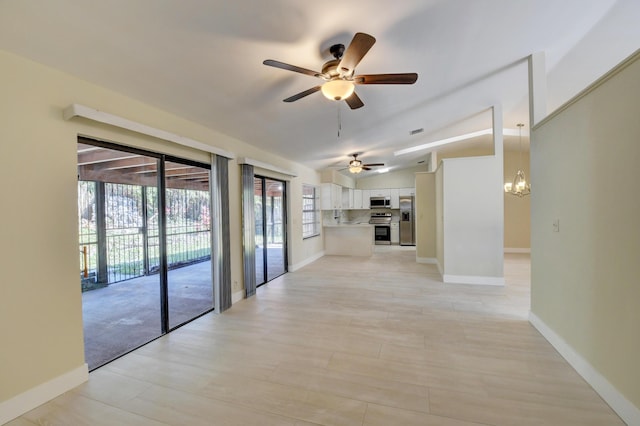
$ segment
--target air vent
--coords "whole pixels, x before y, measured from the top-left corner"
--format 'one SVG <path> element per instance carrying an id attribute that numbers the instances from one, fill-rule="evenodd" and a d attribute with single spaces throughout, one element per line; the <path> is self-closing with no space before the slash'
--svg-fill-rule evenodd
<path id="1" fill-rule="evenodd" d="M 411 136 L 424 132 L 424 128 L 418 128 L 420 129 L 415 129 L 410 131 L 410 134 Z"/>

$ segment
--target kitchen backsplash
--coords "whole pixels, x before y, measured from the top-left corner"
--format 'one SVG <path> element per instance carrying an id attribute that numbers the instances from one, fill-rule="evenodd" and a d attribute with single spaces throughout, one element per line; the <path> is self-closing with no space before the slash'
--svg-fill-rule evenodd
<path id="1" fill-rule="evenodd" d="M 392 212 L 392 222 L 396 222 L 399 221 L 400 214 L 398 209 L 367 209 L 365 210 L 326 210 L 322 211 L 322 223 L 325 224 L 334 225 L 340 223 L 368 223 L 372 212 Z"/>

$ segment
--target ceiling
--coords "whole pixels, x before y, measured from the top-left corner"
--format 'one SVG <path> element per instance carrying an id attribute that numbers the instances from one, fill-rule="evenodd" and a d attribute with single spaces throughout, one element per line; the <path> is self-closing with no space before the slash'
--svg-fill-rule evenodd
<path id="1" fill-rule="evenodd" d="M 490 106 L 502 104 L 505 128 L 515 129 L 520 121 L 528 126 L 527 75 L 526 58 L 533 52 L 545 51 L 548 82 L 548 111 L 553 110 L 640 47 L 640 1 L 634 0 L 406 0 L 393 2 L 378 0 L 335 1 L 263 0 L 135 0 L 55 0 L 0 0 L 0 48 L 64 71 L 188 119 L 317 170 L 349 162 L 349 153 L 361 152 L 364 163 L 382 162 L 393 168 L 411 167 L 428 156 L 428 150 L 395 157 L 394 151 L 491 127 Z M 281 100 L 318 84 L 316 78 L 262 65 L 264 59 L 273 59 L 317 71 L 331 57 L 327 49 L 336 42 L 348 45 L 356 31 L 376 36 L 377 41 L 356 69 L 356 74 L 416 72 L 420 76 L 414 85 L 366 85 L 355 89 L 366 106 L 353 111 L 343 102 L 329 101 L 318 92 L 289 104 Z M 518 137 L 506 138 L 506 146 L 518 147 Z M 417 135 L 409 136 L 413 129 L 425 129 Z M 487 136 L 475 139 L 479 142 L 491 140 Z"/>

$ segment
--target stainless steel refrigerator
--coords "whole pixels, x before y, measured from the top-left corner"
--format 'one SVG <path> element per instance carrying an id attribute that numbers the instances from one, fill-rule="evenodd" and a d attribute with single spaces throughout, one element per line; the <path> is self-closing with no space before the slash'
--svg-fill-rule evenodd
<path id="1" fill-rule="evenodd" d="M 409 246 L 415 246 L 415 222 L 414 218 L 415 214 L 414 200 L 414 196 L 401 196 L 399 200 L 400 210 L 399 235 L 400 241 L 400 245 Z"/>

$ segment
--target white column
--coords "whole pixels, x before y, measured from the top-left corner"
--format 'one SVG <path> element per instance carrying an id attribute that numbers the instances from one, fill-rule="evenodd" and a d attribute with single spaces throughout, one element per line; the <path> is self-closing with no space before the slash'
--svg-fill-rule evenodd
<path id="1" fill-rule="evenodd" d="M 542 120 L 547 115 L 546 106 L 547 100 L 546 73 L 545 56 L 544 52 L 536 52 L 529 56 L 528 61 L 529 104 L 529 127 L 531 128 Z"/>
<path id="2" fill-rule="evenodd" d="M 432 151 L 430 154 L 430 158 L 428 170 L 430 172 L 435 172 L 438 166 L 438 156 L 437 151 Z"/>

